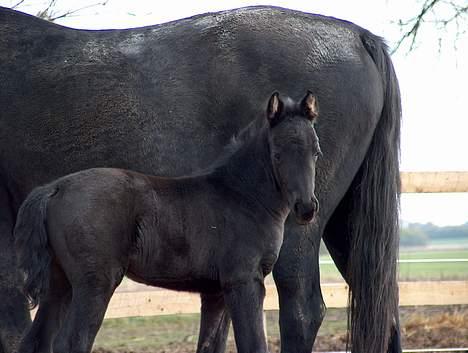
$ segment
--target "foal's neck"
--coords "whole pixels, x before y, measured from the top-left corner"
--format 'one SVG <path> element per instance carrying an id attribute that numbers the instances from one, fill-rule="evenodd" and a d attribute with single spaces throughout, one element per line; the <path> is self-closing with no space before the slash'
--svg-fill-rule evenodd
<path id="1" fill-rule="evenodd" d="M 281 191 L 274 174 L 269 147 L 267 131 L 261 131 L 258 135 L 247 141 L 227 160 L 225 164 L 218 169 L 223 181 L 229 189 L 233 190 L 242 198 L 246 199 L 250 202 L 256 204 L 267 211 L 276 218 L 285 219 L 289 211 L 287 201 Z"/>

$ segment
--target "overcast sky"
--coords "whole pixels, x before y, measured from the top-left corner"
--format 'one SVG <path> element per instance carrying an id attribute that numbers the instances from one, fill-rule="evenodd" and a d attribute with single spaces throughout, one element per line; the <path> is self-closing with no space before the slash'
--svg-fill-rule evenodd
<path id="1" fill-rule="evenodd" d="M 392 56 L 400 83 L 403 105 L 402 158 L 401 169 L 409 171 L 436 170 L 468 171 L 468 110 L 466 106 L 468 99 L 468 39 L 466 35 L 457 43 L 458 50 L 453 49 L 453 36 L 447 35 L 440 52 L 437 39 L 440 33 L 434 29 L 423 32 L 417 49 L 408 55 L 404 50 Z M 260 2 L 237 0 L 209 1 L 205 0 L 179 1 L 109 0 L 107 4 L 81 11 L 77 16 L 61 19 L 57 23 L 71 27 L 92 29 L 133 27 L 160 23 L 201 13 L 257 4 L 269 4 L 333 16 L 351 21 L 387 39 L 391 46 L 398 38 L 399 34 L 398 27 L 392 22 L 415 14 L 419 2 L 415 0 L 359 0 L 349 1 L 313 0 L 301 1 L 297 0 Z M 404 195 L 402 199 L 402 218 L 407 221 L 430 222 L 441 225 L 463 223 L 468 221 L 468 193 L 462 194 Z M 57 0 L 56 11 L 61 12 L 99 2 L 90 0 L 75 1 L 71 0 Z M 25 0 L 18 10 L 34 14 L 48 2 L 40 0 Z M 19 1 L 0 0 L 1 6 L 11 6 Z"/>

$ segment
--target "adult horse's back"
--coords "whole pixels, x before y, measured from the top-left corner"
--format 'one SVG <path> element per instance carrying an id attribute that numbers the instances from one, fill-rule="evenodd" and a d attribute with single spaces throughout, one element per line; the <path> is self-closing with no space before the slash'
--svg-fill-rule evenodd
<path id="1" fill-rule="evenodd" d="M 398 87 L 392 64 L 381 39 L 353 24 L 335 19 L 272 7 L 254 7 L 194 17 L 161 25 L 128 30 L 90 31 L 67 29 L 5 8 L 0 9 L 0 191 L 0 334 L 4 352 L 11 353 L 20 333 L 29 322 L 24 299 L 15 286 L 12 230 L 19 205 L 32 188 L 73 171 L 100 166 L 125 168 L 156 175 L 179 175 L 209 165 L 233 133 L 259 114 L 257 102 L 275 89 L 298 99 L 307 88 L 318 94 L 321 117 L 317 127 L 325 157 L 318 164 L 317 191 L 322 210 L 313 225 L 302 227 L 288 221 L 284 244 L 274 274 L 280 298 L 282 352 L 310 352 L 324 313 L 324 307 L 320 292 L 318 265 L 319 240 L 322 235 L 335 261 L 351 288 L 351 345 L 354 352 L 372 352 L 399 351 L 396 269 L 398 218 L 397 212 L 399 184 L 398 163 L 400 105 Z M 224 347 L 228 321 L 221 297 L 203 296 L 199 352 L 220 352 Z"/>

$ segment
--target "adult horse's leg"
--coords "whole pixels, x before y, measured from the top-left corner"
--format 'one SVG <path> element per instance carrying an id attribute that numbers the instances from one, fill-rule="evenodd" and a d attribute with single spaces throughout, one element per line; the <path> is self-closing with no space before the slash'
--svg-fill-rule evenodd
<path id="1" fill-rule="evenodd" d="M 27 305 L 26 299 L 20 290 L 20 279 L 17 269 L 13 238 L 13 231 L 15 219 L 13 211 L 10 202 L 9 194 L 4 186 L 0 183 L 0 353 L 9 353 L 16 352 L 22 334 L 30 325 L 31 321 Z"/>
<path id="2" fill-rule="evenodd" d="M 277 262 L 274 268 L 273 273 L 279 296 L 280 314 L 281 353 L 310 353 L 319 328 L 325 314 L 325 308 L 320 287 L 320 279 L 318 263 L 318 256 L 320 241 L 320 233 L 316 225 L 304 226 L 299 226 L 290 217 L 287 222 L 283 245 Z"/>
<path id="3" fill-rule="evenodd" d="M 54 263 L 51 267 L 51 278 L 49 288 L 45 297 L 41 299 L 40 305 L 33 323 L 32 327 L 22 340 L 18 353 L 51 353 L 53 341 L 65 316 L 71 294 L 71 287 L 60 268 Z"/>
<path id="4" fill-rule="evenodd" d="M 253 278 L 251 280 L 227 285 L 223 291 L 226 305 L 231 315 L 236 343 L 238 353 L 268 353 L 263 321 L 263 302 L 265 294 L 263 279 Z"/>
<path id="5" fill-rule="evenodd" d="M 230 317 L 227 311 L 222 293 L 206 294 L 201 293 L 201 317 L 199 337 L 197 349 L 197 353 L 221 353 L 225 351 L 227 337 L 229 329 Z"/>

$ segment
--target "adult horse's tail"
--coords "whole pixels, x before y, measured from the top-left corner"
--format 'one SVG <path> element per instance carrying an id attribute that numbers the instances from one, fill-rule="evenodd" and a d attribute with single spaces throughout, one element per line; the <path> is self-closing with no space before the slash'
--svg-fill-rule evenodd
<path id="1" fill-rule="evenodd" d="M 399 208 L 400 178 L 399 171 L 401 107 L 399 87 L 392 63 L 385 44 L 381 38 L 375 36 L 365 31 L 360 37 L 380 73 L 384 88 L 384 103 L 380 118 L 368 151 L 358 173 L 353 181 L 349 222 L 350 245 L 347 269 L 347 277 L 350 285 L 349 320 L 351 350 L 357 353 L 380 353 L 401 351 L 399 339 L 397 263 L 399 240 Z"/>
<path id="2" fill-rule="evenodd" d="M 50 198 L 55 192 L 54 188 L 49 185 L 34 189 L 21 206 L 18 213 L 16 225 L 14 231 L 15 244 L 17 255 L 18 266 L 24 277 L 24 293 L 30 303 L 31 308 L 36 307 L 47 290 L 49 283 L 51 257 L 48 245 L 48 237 L 46 221 L 47 215 L 47 205 Z"/>

